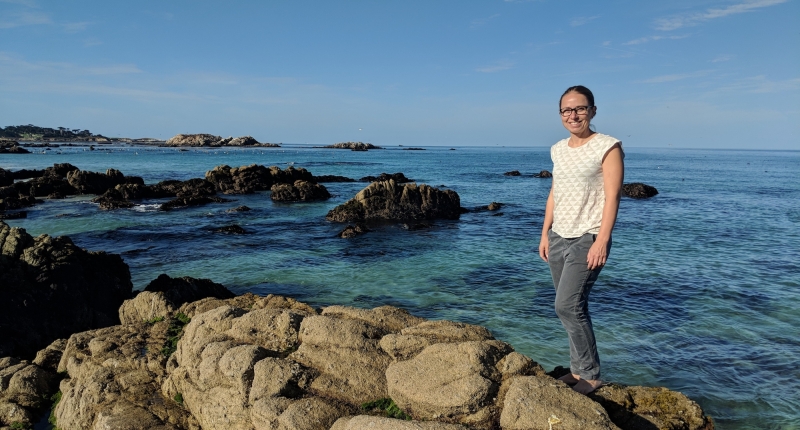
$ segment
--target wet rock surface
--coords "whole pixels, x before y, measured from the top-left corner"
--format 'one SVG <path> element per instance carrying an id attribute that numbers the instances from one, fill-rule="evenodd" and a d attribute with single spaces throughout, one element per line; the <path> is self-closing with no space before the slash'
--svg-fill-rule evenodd
<path id="1" fill-rule="evenodd" d="M 323 185 L 302 180 L 298 180 L 291 184 L 284 184 L 286 183 L 274 184 L 271 188 L 271 198 L 273 201 L 286 202 L 309 201 L 317 201 L 330 199 L 331 195 Z"/>

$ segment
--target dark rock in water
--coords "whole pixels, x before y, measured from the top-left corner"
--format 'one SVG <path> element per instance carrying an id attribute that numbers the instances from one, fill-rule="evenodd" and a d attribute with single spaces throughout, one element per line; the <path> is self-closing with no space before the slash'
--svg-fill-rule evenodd
<path id="1" fill-rule="evenodd" d="M 11 212 L 8 213 L 0 211 L 0 220 L 5 219 L 22 219 L 27 218 L 27 211 Z"/>
<path id="2" fill-rule="evenodd" d="M 364 223 L 355 223 L 355 226 L 351 225 L 347 225 L 338 235 L 339 237 L 344 238 L 351 238 L 365 233 L 371 231 Z"/>
<path id="3" fill-rule="evenodd" d="M 552 178 L 552 173 L 546 170 L 543 170 L 539 172 L 541 173 L 536 174 L 532 175 L 535 177 L 542 178 Z"/>
<path id="4" fill-rule="evenodd" d="M 325 175 L 317 176 L 313 176 L 313 180 L 318 183 L 344 182 L 356 182 L 356 180 L 348 177 L 333 175 Z"/>
<path id="5" fill-rule="evenodd" d="M 52 166 L 45 169 L 42 176 L 49 176 L 57 178 L 66 179 L 67 173 L 81 169 L 69 163 L 57 163 Z"/>
<path id="6" fill-rule="evenodd" d="M 103 194 L 107 190 L 114 187 L 119 184 L 126 183 L 126 178 L 121 172 L 115 169 L 108 169 L 105 174 L 96 172 L 76 170 L 67 172 L 66 177 L 68 182 L 72 186 L 81 194 Z"/>
<path id="7" fill-rule="evenodd" d="M 324 148 L 343 149 L 349 149 L 359 151 L 365 151 L 371 149 L 383 149 L 380 147 L 374 145 L 370 143 L 356 142 L 341 142 L 332 145 L 324 146 Z"/>
<path id="8" fill-rule="evenodd" d="M 123 198 L 116 198 L 109 195 L 109 191 L 103 195 L 92 199 L 92 202 L 98 203 L 100 208 L 104 210 L 123 209 L 134 207 L 133 203 Z"/>
<path id="9" fill-rule="evenodd" d="M 502 203 L 495 202 L 491 202 L 486 208 L 490 211 L 495 211 L 500 209 L 503 205 Z"/>
<path id="10" fill-rule="evenodd" d="M 26 196 L 45 197 L 55 193 L 66 195 L 73 195 L 79 192 L 64 179 L 56 176 L 46 174 L 40 177 L 33 178 L 27 181 L 17 182 L 12 185 L 21 196 Z"/>
<path id="11" fill-rule="evenodd" d="M 44 170 L 36 170 L 20 169 L 20 170 L 12 172 L 13 178 L 16 179 L 27 179 L 44 176 L 45 172 Z"/>
<path id="12" fill-rule="evenodd" d="M 194 178 L 185 181 L 169 180 L 163 181 L 149 187 L 150 189 L 150 197 L 156 198 L 167 197 L 211 196 L 216 194 L 216 189 L 213 183 L 204 179 Z"/>
<path id="13" fill-rule="evenodd" d="M 514 171 L 505 172 L 504 175 L 507 176 L 521 176 L 521 173 L 517 170 L 512 170 Z"/>
<path id="14" fill-rule="evenodd" d="M 304 168 L 295 169 L 292 165 L 283 170 L 276 166 L 267 167 L 256 164 L 237 168 L 232 168 L 226 165 L 218 166 L 205 174 L 206 179 L 215 185 L 216 189 L 226 194 L 248 194 L 253 192 L 270 190 L 275 183 L 285 183 L 292 184 L 298 180 L 313 182 L 313 175 Z"/>
<path id="15" fill-rule="evenodd" d="M 222 285 L 214 282 L 208 279 L 199 279 L 190 277 L 172 278 L 165 274 L 161 274 L 147 285 L 143 291 L 154 292 L 162 292 L 169 303 L 176 309 L 186 303 L 193 302 L 204 298 L 211 297 L 219 299 L 226 299 L 234 297 L 236 295 Z"/>
<path id="16" fill-rule="evenodd" d="M 3 187 L 11 185 L 14 183 L 14 177 L 12 172 L 11 171 L 0 168 L 0 187 Z"/>
<path id="17" fill-rule="evenodd" d="M 29 207 L 41 202 L 32 196 L 27 196 L 19 195 L 13 187 L 4 187 L 0 189 L 0 210 L 11 210 Z M 8 191 L 12 192 L 9 195 Z"/>
<path id="18" fill-rule="evenodd" d="M 632 198 L 639 199 L 649 198 L 654 196 L 658 194 L 657 188 L 641 183 L 630 183 L 622 185 L 622 195 Z"/>
<path id="19" fill-rule="evenodd" d="M 246 234 L 248 233 L 245 229 L 238 225 L 228 225 L 230 226 L 226 226 L 214 229 L 213 232 L 217 233 L 238 234 Z"/>
<path id="20" fill-rule="evenodd" d="M 610 382 L 589 395 L 589 398 L 600 404 L 607 412 L 611 421 L 623 429 L 683 429 L 714 430 L 714 423 L 706 417 L 699 405 L 680 392 L 671 391 L 663 387 L 627 386 Z"/>
<path id="21" fill-rule="evenodd" d="M 441 218 L 448 219 L 459 219 L 461 212 L 460 199 L 457 193 L 451 190 L 440 190 L 427 185 L 406 184 L 402 185 L 393 180 L 374 182 L 361 191 L 352 199 L 328 212 L 326 219 L 330 221 L 345 222 L 415 221 Z"/>
<path id="22" fill-rule="evenodd" d="M 414 147 L 411 147 L 407 148 L 403 148 L 403 150 L 416 151 L 420 151 L 427 150 L 424 148 Z"/>
<path id="23" fill-rule="evenodd" d="M 420 230 L 427 229 L 431 228 L 431 225 L 427 223 L 423 223 L 409 224 L 405 223 L 401 226 L 405 229 L 411 231 L 415 231 Z"/>
<path id="24" fill-rule="evenodd" d="M 363 177 L 358 181 L 362 182 L 366 182 L 387 181 L 391 179 L 398 183 L 403 183 L 414 182 L 405 176 L 402 172 L 392 174 L 382 173 L 378 176 L 369 176 Z"/>
<path id="25" fill-rule="evenodd" d="M 28 150 L 17 145 L 13 145 L 15 146 L 5 147 L 0 147 L 0 154 L 27 154 L 31 152 Z"/>
<path id="26" fill-rule="evenodd" d="M 243 205 L 235 208 L 228 209 L 226 212 L 240 212 L 249 211 L 252 209 L 247 206 Z"/>
<path id="27" fill-rule="evenodd" d="M 256 139 L 251 136 L 243 136 L 235 138 L 231 137 L 225 138 L 209 134 L 178 134 L 165 142 L 165 146 L 182 146 L 205 147 L 240 146 L 280 147 L 280 145 L 268 143 L 259 143 Z"/>
<path id="28" fill-rule="evenodd" d="M 292 184 L 286 184 L 282 183 L 271 186 L 271 199 L 274 201 L 288 202 L 299 201 L 316 201 L 329 199 L 331 196 L 327 189 L 322 185 L 301 180 L 297 180 Z"/>
<path id="29" fill-rule="evenodd" d="M 70 239 L 64 236 L 55 238 L 45 235 L 33 238 L 24 229 L 11 227 L 0 221 L 0 320 L 0 357 L 7 356 L 30 357 L 56 339 L 69 337 L 72 333 L 119 324 L 118 309 L 124 300 L 130 297 L 132 288 L 130 274 L 127 266 L 118 255 L 101 252 L 89 252 L 74 245 Z"/>
<path id="30" fill-rule="evenodd" d="M 162 204 L 159 209 L 165 211 L 171 210 L 183 207 L 198 206 L 216 202 L 217 203 L 228 202 L 229 200 L 214 196 L 193 195 L 195 196 L 178 197 L 168 202 Z"/>
<path id="31" fill-rule="evenodd" d="M 47 196 L 48 199 L 57 200 L 66 198 L 66 196 L 65 195 L 57 191 L 52 193 Z"/>

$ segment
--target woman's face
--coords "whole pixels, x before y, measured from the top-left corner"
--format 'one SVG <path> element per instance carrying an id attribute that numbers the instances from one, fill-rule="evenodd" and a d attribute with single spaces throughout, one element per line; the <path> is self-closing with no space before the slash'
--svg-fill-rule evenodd
<path id="1" fill-rule="evenodd" d="M 595 114 L 597 108 L 589 105 L 588 99 L 582 94 L 572 91 L 562 97 L 560 109 L 562 110 L 569 108 L 574 109 L 566 116 L 561 116 L 563 126 L 571 133 L 578 136 L 585 136 L 592 133 L 589 128 L 591 119 Z M 580 107 L 586 108 L 586 112 L 582 114 L 578 114 L 574 110 Z"/>

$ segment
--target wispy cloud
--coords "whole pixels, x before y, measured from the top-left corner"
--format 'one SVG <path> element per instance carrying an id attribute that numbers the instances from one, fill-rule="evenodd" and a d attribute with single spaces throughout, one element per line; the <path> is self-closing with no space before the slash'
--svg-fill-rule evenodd
<path id="1" fill-rule="evenodd" d="M 26 12 L 14 12 L 6 14 L 0 21 L 0 29 L 5 29 L 31 25 L 35 25 L 48 24 L 53 23 L 48 15 L 41 13 L 24 11 Z"/>
<path id="2" fill-rule="evenodd" d="M 510 69 L 516 64 L 511 61 L 500 61 L 493 65 L 477 68 L 476 71 L 483 73 L 493 73 L 502 71 Z"/>
<path id="3" fill-rule="evenodd" d="M 676 40 L 685 38 L 689 37 L 686 35 L 666 36 L 658 35 L 648 36 L 633 40 L 623 43 L 623 45 L 636 45 L 646 43 L 651 41 L 664 40 Z"/>
<path id="4" fill-rule="evenodd" d="M 84 68 L 83 70 L 88 73 L 94 75 L 112 75 L 121 74 L 142 73 L 142 71 L 136 66 L 132 64 L 124 64 L 120 65 L 112 65 L 108 66 L 96 67 Z"/>
<path id="5" fill-rule="evenodd" d="M 572 19 L 570 23 L 571 26 L 574 27 L 581 26 L 587 24 L 587 23 L 600 17 L 599 14 L 598 16 L 584 17 L 577 17 Z"/>
<path id="6" fill-rule="evenodd" d="M 33 8 L 35 8 L 39 6 L 32 0 L 0 0 L 0 3 L 4 3 L 17 4 Z"/>
<path id="7" fill-rule="evenodd" d="M 736 4 L 723 8 L 716 8 L 708 9 L 703 12 L 677 15 L 656 20 L 655 24 L 656 30 L 666 31 L 670 31 L 689 26 L 694 26 L 706 21 L 731 15 L 753 11 L 757 9 L 787 2 L 789 0 L 752 0 Z"/>
<path id="8" fill-rule="evenodd" d="M 76 22 L 72 23 L 66 23 L 61 25 L 67 33 L 77 33 L 85 30 L 90 23 L 88 22 Z"/>
<path id="9" fill-rule="evenodd" d="M 677 74 L 663 75 L 644 80 L 638 82 L 643 83 L 659 83 L 672 82 L 680 80 L 695 78 L 705 76 L 712 72 L 712 70 L 703 70 L 695 72 L 682 74 Z"/>
<path id="10" fill-rule="evenodd" d="M 724 91 L 731 91 L 753 93 L 774 93 L 800 90 L 800 77 L 791 79 L 774 81 L 769 79 L 763 75 L 759 75 L 743 79 L 721 88 Z"/>
<path id="11" fill-rule="evenodd" d="M 473 29 L 481 27 L 487 24 L 487 23 L 500 17 L 500 13 L 489 16 L 490 17 L 481 18 L 473 20 L 470 24 L 470 28 Z"/>
<path id="12" fill-rule="evenodd" d="M 735 57 L 731 55 L 718 55 L 718 56 L 711 60 L 710 61 L 710 62 L 714 63 L 730 61 Z"/>

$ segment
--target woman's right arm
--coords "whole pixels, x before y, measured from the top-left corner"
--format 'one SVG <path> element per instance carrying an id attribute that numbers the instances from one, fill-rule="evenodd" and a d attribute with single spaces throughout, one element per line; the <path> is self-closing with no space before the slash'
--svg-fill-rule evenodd
<path id="1" fill-rule="evenodd" d="M 552 186 L 546 204 L 544 221 L 542 231 L 539 248 L 539 256 L 546 262 L 548 262 L 549 256 L 549 241 L 548 234 L 553 222 L 554 200 Z"/>

